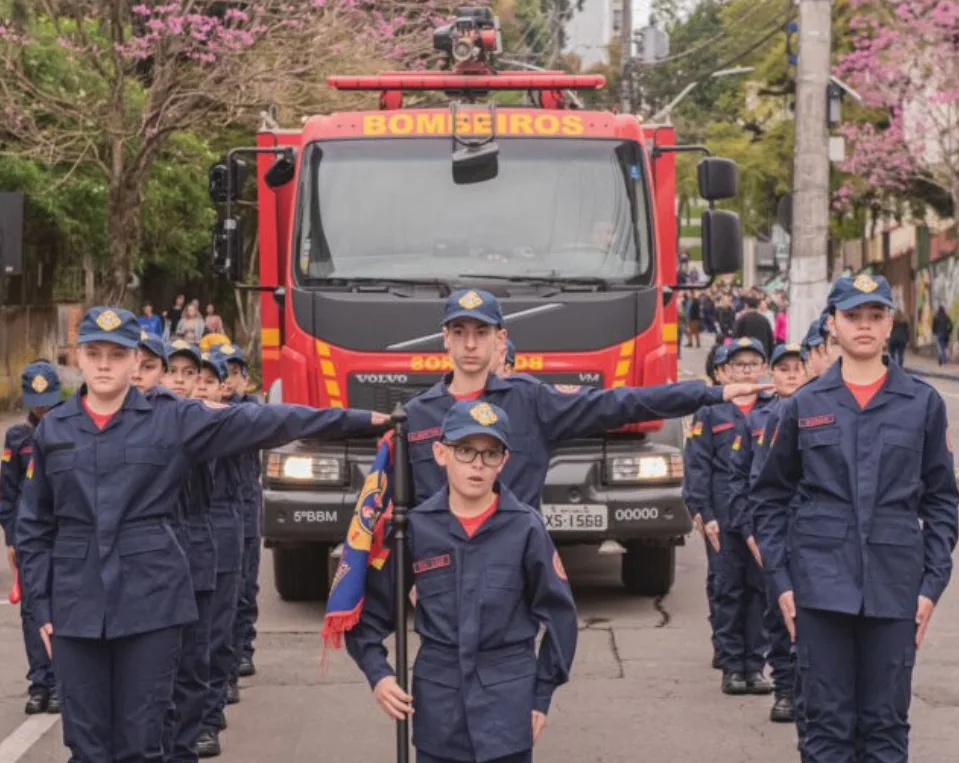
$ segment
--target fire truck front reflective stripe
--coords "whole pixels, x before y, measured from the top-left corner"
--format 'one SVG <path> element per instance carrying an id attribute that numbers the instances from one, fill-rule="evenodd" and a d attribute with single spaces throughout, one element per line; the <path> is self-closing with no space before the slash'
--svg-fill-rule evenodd
<path id="1" fill-rule="evenodd" d="M 627 383 L 635 348 L 635 340 L 630 340 L 621 344 L 620 349 L 620 359 L 617 364 L 614 379 L 611 385 L 612 388 L 624 387 Z"/>
<path id="2" fill-rule="evenodd" d="M 337 376 L 336 367 L 333 361 L 329 359 L 332 355 L 330 346 L 322 341 L 316 340 L 316 352 L 321 356 L 320 367 L 321 372 L 324 379 L 324 389 L 329 398 L 329 405 L 333 408 L 343 408 L 344 404 L 342 398 L 341 388 Z"/>
<path id="3" fill-rule="evenodd" d="M 665 343 L 674 343 L 678 342 L 678 327 L 676 323 L 665 323 L 663 329 L 663 338 Z"/>
<path id="4" fill-rule="evenodd" d="M 280 342 L 280 333 L 278 328 L 261 328 L 261 344 L 263 348 L 279 348 Z"/>

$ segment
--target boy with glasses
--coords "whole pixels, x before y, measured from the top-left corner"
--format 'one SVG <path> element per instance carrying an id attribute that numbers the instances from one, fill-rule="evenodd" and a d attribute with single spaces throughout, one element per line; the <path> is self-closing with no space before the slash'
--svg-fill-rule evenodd
<path id="1" fill-rule="evenodd" d="M 741 446 L 747 418 L 754 410 L 768 404 L 772 398 L 754 393 L 700 411 L 688 444 L 687 496 L 691 514 L 699 514 L 710 544 L 707 550 L 715 577 L 714 587 L 715 607 L 714 621 L 715 635 L 723 677 L 721 687 L 724 694 L 771 694 L 773 686 L 763 673 L 766 648 L 763 626 L 764 595 L 762 575 L 744 539 L 733 527 L 731 508 L 733 496 L 730 484 L 732 456 Z M 735 383 L 756 384 L 766 371 L 766 358 L 762 343 L 744 336 L 728 346 L 726 368 L 730 379 Z"/>
<path id="2" fill-rule="evenodd" d="M 391 556 L 383 567 L 368 569 L 365 601 L 359 624 L 345 635 L 349 653 L 364 672 L 379 706 L 392 719 L 412 718 L 417 763 L 445 763 L 453 761 L 488 761 L 498 763 L 529 763 L 533 746 L 544 727 L 554 689 L 568 680 L 577 640 L 577 614 L 565 571 L 540 515 L 500 484 L 499 477 L 509 458 L 510 428 L 506 412 L 481 400 L 455 402 L 443 420 L 439 439 L 432 444 L 433 457 L 446 474 L 448 486 L 410 512 L 407 540 L 411 565 L 407 586 L 415 583 L 417 594 L 414 627 L 422 642 L 414 667 L 412 696 L 399 689 L 383 643 L 395 628 L 395 567 Z M 542 625 L 546 629 L 537 653 L 535 639 Z"/>

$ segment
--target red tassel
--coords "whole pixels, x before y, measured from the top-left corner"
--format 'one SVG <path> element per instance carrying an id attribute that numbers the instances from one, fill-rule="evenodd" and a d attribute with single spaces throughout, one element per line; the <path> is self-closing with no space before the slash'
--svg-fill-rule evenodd
<path id="1" fill-rule="evenodd" d="M 357 625 L 361 617 L 364 602 L 362 599 L 357 606 L 349 612 L 330 614 L 325 615 L 321 635 L 324 642 L 324 651 L 328 648 L 335 651 L 341 649 L 343 645 L 343 634 Z"/>

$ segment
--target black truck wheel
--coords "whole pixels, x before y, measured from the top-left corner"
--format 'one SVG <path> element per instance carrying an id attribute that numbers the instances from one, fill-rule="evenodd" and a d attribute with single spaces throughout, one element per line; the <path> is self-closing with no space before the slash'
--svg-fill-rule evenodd
<path id="1" fill-rule="evenodd" d="M 630 548 L 622 557 L 621 575 L 623 584 L 629 593 L 633 595 L 655 597 L 666 595 L 670 591 L 675 579 L 675 569 L 676 553 L 675 546 L 641 546 Z"/>
<path id="2" fill-rule="evenodd" d="M 329 547 L 324 544 L 310 544 L 301 546 L 287 547 L 276 547 L 272 549 L 275 588 L 281 599 L 288 602 L 311 601 L 322 601 L 326 599 L 329 588 L 329 572 L 328 563 Z"/>

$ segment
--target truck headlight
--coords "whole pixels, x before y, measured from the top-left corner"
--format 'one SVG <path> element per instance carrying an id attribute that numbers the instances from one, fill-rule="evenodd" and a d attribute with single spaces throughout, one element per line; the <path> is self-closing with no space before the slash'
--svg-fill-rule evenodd
<path id="1" fill-rule="evenodd" d="M 642 484 L 675 482 L 682 481 L 684 472 L 682 454 L 649 454 L 647 455 L 613 456 L 606 459 L 606 469 L 607 481 L 612 484 Z"/>
<path id="2" fill-rule="evenodd" d="M 269 453 L 267 460 L 266 475 L 269 480 L 302 484 L 314 483 L 325 484 L 342 484 L 344 473 L 339 460 L 333 457 L 302 455 L 279 453 Z"/>

